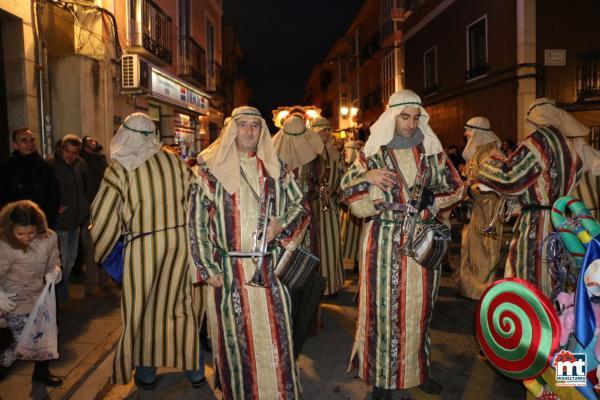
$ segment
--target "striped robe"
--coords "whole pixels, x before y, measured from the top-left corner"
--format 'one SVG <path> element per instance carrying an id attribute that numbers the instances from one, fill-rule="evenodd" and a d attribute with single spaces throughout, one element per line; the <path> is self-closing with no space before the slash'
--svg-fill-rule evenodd
<path id="1" fill-rule="evenodd" d="M 502 231 L 502 224 L 498 221 L 494 226 L 499 236 L 495 237 L 483 234 L 483 229 L 487 227 L 496 213 L 500 199 L 498 195 L 492 192 L 480 192 L 476 180 L 470 192 L 470 196 L 472 203 L 472 209 L 470 222 L 464 225 L 461 246 L 461 263 L 457 272 L 458 288 L 462 296 L 473 299 L 479 299 L 482 293 L 495 279 L 495 275 L 492 270 L 498 262 L 500 254 Z M 470 181 L 475 179 L 481 163 L 489 157 L 491 151 L 497 147 L 494 142 L 478 147 L 474 156 L 466 165 L 467 177 Z"/>
<path id="2" fill-rule="evenodd" d="M 345 206 L 340 207 L 341 222 L 340 226 L 342 246 L 342 258 L 354 261 L 358 261 L 358 255 L 359 243 L 361 231 L 362 221 L 354 216 L 352 214 Z"/>
<path id="3" fill-rule="evenodd" d="M 188 167 L 175 155 L 160 151 L 133 171 L 128 171 L 117 161 L 113 160 L 106 171 L 91 210 L 91 234 L 95 244 L 97 261 L 104 260 L 120 236 L 124 234 L 126 239 L 141 233 L 151 233 L 126 243 L 124 251 L 124 270 L 121 305 L 123 330 L 117 346 L 113 371 L 113 382 L 125 385 L 131 378 L 131 370 L 137 366 L 169 367 L 190 370 L 198 369 L 199 347 L 197 317 L 192 305 L 192 281 L 193 271 L 188 255 L 188 237 L 186 227 L 189 193 L 192 174 Z"/>
<path id="4" fill-rule="evenodd" d="M 342 201 L 348 204 L 352 213 L 359 218 L 364 218 L 360 257 L 359 307 L 356 331 L 349 369 L 358 368 L 358 376 L 371 385 L 387 389 L 399 389 L 413 387 L 425 382 L 429 373 L 429 324 L 439 284 L 440 267 L 434 271 L 423 268 L 412 258 L 400 254 L 401 228 L 391 208 L 398 204 L 406 204 L 406 200 L 410 195 L 400 182 L 392 189 L 385 192 L 367 182 L 366 171 L 374 169 L 394 170 L 389 154 L 381 149 L 367 160 L 362 152 L 341 181 Z M 429 184 L 435 195 L 434 209 L 447 212 L 451 205 L 461 200 L 463 186 L 459 174 L 444 153 L 428 156 L 423 164 L 417 163 L 424 151 L 422 145 L 408 149 L 392 151 L 409 186 L 413 184 L 418 168 L 430 168 L 431 180 Z M 429 211 L 424 211 L 421 216 L 426 220 L 432 217 Z"/>
<path id="5" fill-rule="evenodd" d="M 207 287 L 207 316 L 213 342 L 213 357 L 215 369 L 215 386 L 221 388 L 225 399 L 292 399 L 299 398 L 301 391 L 296 363 L 294 358 L 290 316 L 290 301 L 287 289 L 274 275 L 269 261 L 277 259 L 283 249 L 293 250 L 301 240 L 309 221 L 308 211 L 303 204 L 303 195 L 292 175 L 285 173 L 283 165 L 281 178 L 259 186 L 267 175 L 262 163 L 254 157 L 242 157 L 239 162 L 248 179 L 258 193 L 267 191 L 275 196 L 273 213 L 285 230 L 276 240 L 282 245 L 273 247 L 271 257 L 264 257 L 261 268 L 266 288 L 250 286 L 246 284 L 254 275 L 256 268 L 251 259 L 228 257 L 228 251 L 252 251 L 252 234 L 256 229 L 259 206 L 247 185 L 243 180 L 238 192 L 229 195 L 205 164 L 199 167 L 196 183 L 193 187 L 190 214 L 190 231 L 192 255 L 200 276 L 204 280 L 223 273 L 224 285 L 220 288 Z"/>
<path id="6" fill-rule="evenodd" d="M 318 194 L 320 163 L 320 158 L 317 157 L 310 162 L 293 170 L 293 173 L 300 188 L 304 194 L 309 206 L 311 215 L 309 220 L 311 221 L 306 234 L 303 239 L 302 246 L 309 250 L 315 256 L 320 257 L 320 223 L 320 206 L 318 202 Z"/>
<path id="7" fill-rule="evenodd" d="M 507 159 L 492 157 L 481 165 L 478 176 L 480 182 L 501 193 L 517 197 L 522 206 L 522 211 L 513 229 L 513 237 L 511 241 L 505 271 L 505 277 L 515 276 L 538 286 L 548 297 L 551 293 L 551 276 L 546 263 L 543 245 L 544 240 L 553 229 L 550 217 L 550 209 L 532 209 L 527 207 L 538 205 L 551 207 L 558 198 L 569 194 L 576 186 L 582 176 L 582 163 L 575 150 L 571 148 L 559 130 L 551 126 L 545 126 L 539 128 L 527 137 Z"/>
<path id="8" fill-rule="evenodd" d="M 344 173 L 343 159 L 340 157 L 334 158 L 330 156 L 326 145 L 324 150 L 320 157 L 321 161 L 318 166 L 318 170 L 319 182 L 322 182 L 329 191 L 330 196 L 317 196 L 311 204 L 311 209 L 318 210 L 319 216 L 320 269 L 323 276 L 327 280 L 325 291 L 325 295 L 331 295 L 337 293 L 343 285 L 344 276 L 344 272 L 341 248 L 339 211 L 337 201 L 337 193 L 341 179 Z M 329 172 L 328 176 L 324 176 L 326 173 L 325 165 L 329 164 Z"/>

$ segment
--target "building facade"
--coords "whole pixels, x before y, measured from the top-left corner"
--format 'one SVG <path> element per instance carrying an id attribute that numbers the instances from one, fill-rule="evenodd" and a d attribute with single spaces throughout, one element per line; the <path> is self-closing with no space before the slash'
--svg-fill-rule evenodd
<path id="1" fill-rule="evenodd" d="M 191 155 L 207 145 L 217 135 L 223 123 L 224 111 L 232 107 L 226 93 L 235 90 L 224 85 L 235 85 L 236 80 L 223 80 L 229 72 L 223 70 L 223 40 L 222 19 L 223 9 L 221 0 L 80 0 L 74 1 L 52 0 L 0 0 L 0 73 L 5 78 L 0 86 L 0 128 L 3 133 L 0 149 L 2 159 L 8 155 L 11 145 L 11 130 L 26 126 L 39 135 L 43 153 L 51 155 L 54 143 L 67 133 L 95 136 L 106 149 L 116 130 L 127 115 L 136 111 L 148 113 L 156 123 L 161 140 L 168 144 L 179 144 L 184 155 Z"/>
<path id="2" fill-rule="evenodd" d="M 600 45 L 590 38 L 600 37 L 600 26 L 593 21 L 600 13 L 600 3 L 590 0 L 578 0 L 566 7 L 559 2 L 547 2 L 531 0 L 518 0 L 503 2 L 488 0 L 430 0 L 421 3 L 402 25 L 406 85 L 420 95 L 431 116 L 431 125 L 446 146 L 462 144 L 465 122 L 474 115 L 483 115 L 490 119 L 494 131 L 503 139 L 522 140 L 528 132 L 525 122 L 528 105 L 537 97 L 550 97 L 589 126 L 600 126 Z"/>
<path id="3" fill-rule="evenodd" d="M 344 35 L 335 42 L 328 54 L 325 61 L 315 67 L 310 75 L 306 88 L 307 93 L 305 101 L 322 109 L 323 115 L 330 119 L 336 131 L 357 139 L 366 139 L 369 134 L 369 128 L 383 111 L 391 94 L 404 88 L 404 58 L 402 48 L 402 24 L 422 1 L 410 0 L 367 0 L 362 7 Z"/>

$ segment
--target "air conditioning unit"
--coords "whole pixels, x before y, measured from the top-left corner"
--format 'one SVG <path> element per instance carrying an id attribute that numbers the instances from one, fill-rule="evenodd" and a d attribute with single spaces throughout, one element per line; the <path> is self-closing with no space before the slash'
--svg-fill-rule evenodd
<path id="1" fill-rule="evenodd" d="M 151 66 L 146 60 L 136 54 L 126 54 L 121 56 L 121 87 L 124 92 L 132 93 L 141 92 L 150 92 Z"/>

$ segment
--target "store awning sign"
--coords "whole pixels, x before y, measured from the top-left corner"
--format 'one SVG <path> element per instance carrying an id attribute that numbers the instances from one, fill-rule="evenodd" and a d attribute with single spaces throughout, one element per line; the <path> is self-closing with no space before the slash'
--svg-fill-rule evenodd
<path id="1" fill-rule="evenodd" d="M 209 105 L 208 97 L 204 95 L 199 91 L 181 81 L 171 77 L 152 67 L 152 83 L 151 92 L 153 96 L 168 102 L 176 104 L 203 115 L 208 115 Z"/>

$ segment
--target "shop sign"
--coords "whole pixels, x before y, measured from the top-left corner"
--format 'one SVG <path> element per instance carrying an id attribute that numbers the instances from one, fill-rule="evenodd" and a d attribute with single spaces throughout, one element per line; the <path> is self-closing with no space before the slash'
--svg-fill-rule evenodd
<path id="1" fill-rule="evenodd" d="M 179 105 L 203 115 L 207 115 L 209 107 L 209 99 L 199 91 L 184 83 L 165 74 L 152 67 L 152 95 L 165 101 Z"/>

